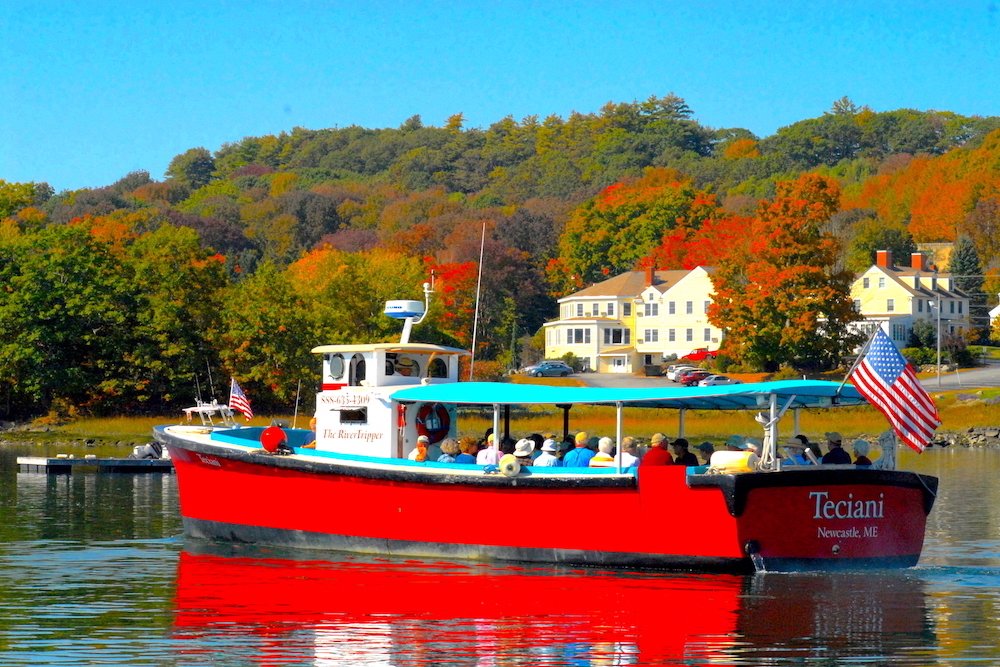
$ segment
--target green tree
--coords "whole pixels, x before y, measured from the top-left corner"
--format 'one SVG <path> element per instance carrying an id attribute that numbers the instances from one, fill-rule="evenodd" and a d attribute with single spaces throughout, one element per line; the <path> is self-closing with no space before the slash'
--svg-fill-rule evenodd
<path id="1" fill-rule="evenodd" d="M 0 179 L 0 220 L 14 214 L 21 209 L 34 203 L 36 198 L 36 186 L 32 183 L 11 183 Z"/>
<path id="2" fill-rule="evenodd" d="M 976 335 L 976 340 L 985 340 L 989 327 L 989 309 L 987 303 L 987 295 L 984 290 L 984 281 L 983 268 L 973 242 L 967 236 L 959 236 L 949 260 L 949 271 L 954 278 L 955 286 L 969 297 L 969 315 L 970 323 Z"/>
<path id="3" fill-rule="evenodd" d="M 866 217 L 856 222 L 851 229 L 852 238 L 849 245 L 845 262 L 848 270 L 855 274 L 865 272 L 875 261 L 877 250 L 890 250 L 895 258 L 907 258 L 917 251 L 917 247 L 905 224 L 885 223 L 873 217 Z"/>
<path id="4" fill-rule="evenodd" d="M 168 167 L 166 173 L 167 178 L 177 181 L 195 190 L 206 185 L 212 180 L 215 169 L 215 160 L 207 149 L 200 147 L 191 149 L 173 158 Z"/>

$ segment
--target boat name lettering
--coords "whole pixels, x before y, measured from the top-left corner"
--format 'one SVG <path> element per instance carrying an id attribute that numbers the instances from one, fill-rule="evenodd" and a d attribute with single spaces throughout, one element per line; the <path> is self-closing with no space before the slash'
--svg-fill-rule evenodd
<path id="1" fill-rule="evenodd" d="M 343 407 L 356 407 L 367 406 L 370 402 L 370 395 L 368 394 L 345 392 L 341 391 L 336 393 L 320 395 L 320 399 L 323 403 Z"/>
<path id="2" fill-rule="evenodd" d="M 351 440 L 363 440 L 369 442 L 377 441 L 382 439 L 384 434 L 377 431 L 355 431 L 326 429 L 324 432 L 324 438 L 330 439 Z"/>
<path id="3" fill-rule="evenodd" d="M 216 458 L 199 454 L 197 455 L 200 461 L 205 464 L 208 465 L 221 468 L 221 464 Z"/>
<path id="4" fill-rule="evenodd" d="M 809 497 L 815 500 L 815 506 L 814 519 L 879 519 L 884 518 L 884 494 L 880 493 L 878 500 L 855 500 L 852 493 L 849 493 L 846 499 L 834 500 L 829 498 L 830 493 L 823 491 L 814 491 L 809 493 Z"/>

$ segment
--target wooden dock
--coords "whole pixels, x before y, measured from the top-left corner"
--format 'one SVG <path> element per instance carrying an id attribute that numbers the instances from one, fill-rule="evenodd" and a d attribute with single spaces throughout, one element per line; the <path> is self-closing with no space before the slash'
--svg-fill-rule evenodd
<path id="1" fill-rule="evenodd" d="M 53 458 L 39 457 L 17 457 L 18 471 L 54 474 L 69 474 L 75 471 L 86 472 L 111 473 L 145 473 L 164 472 L 169 473 L 173 471 L 172 462 L 168 459 L 138 459 L 116 458 L 80 457 L 57 457 Z"/>

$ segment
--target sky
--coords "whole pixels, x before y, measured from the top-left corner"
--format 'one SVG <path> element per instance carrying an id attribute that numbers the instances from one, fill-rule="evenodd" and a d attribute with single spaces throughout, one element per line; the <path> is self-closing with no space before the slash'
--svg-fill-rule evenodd
<path id="1" fill-rule="evenodd" d="M 859 0 L 783 1 L 576 0 L 572 2 L 372 0 L 188 1 L 0 0 L 0 181 L 49 183 L 57 191 L 108 185 L 140 169 L 160 181 L 172 158 L 196 146 L 213 151 L 246 137 L 278 134 L 295 128 L 396 127 L 417 114 L 427 126 L 443 126 L 450 115 L 463 113 L 466 128 L 485 128 L 502 119 L 598 112 L 606 102 L 632 102 L 674 93 L 687 101 L 696 121 L 711 128 L 747 128 L 762 138 L 795 121 L 821 116 L 841 96 L 879 112 L 905 108 L 985 116 L 1000 114 L 1000 0 L 935 2 Z"/>

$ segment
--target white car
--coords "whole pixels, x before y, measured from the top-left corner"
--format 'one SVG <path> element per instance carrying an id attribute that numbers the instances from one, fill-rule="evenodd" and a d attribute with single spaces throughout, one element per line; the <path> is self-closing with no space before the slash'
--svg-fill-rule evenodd
<path id="1" fill-rule="evenodd" d="M 726 385 L 741 384 L 743 381 L 722 375 L 711 375 L 698 382 L 698 386 L 709 386 Z"/>
<path id="2" fill-rule="evenodd" d="M 697 366 L 687 365 L 672 365 L 668 367 L 666 375 L 669 380 L 676 382 L 679 380 L 679 376 L 685 372 L 697 369 Z"/>

